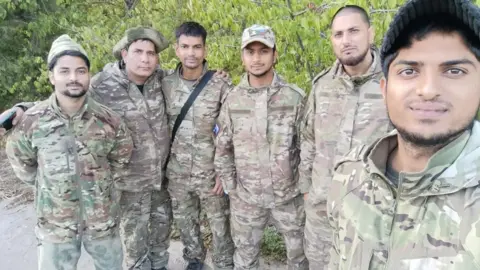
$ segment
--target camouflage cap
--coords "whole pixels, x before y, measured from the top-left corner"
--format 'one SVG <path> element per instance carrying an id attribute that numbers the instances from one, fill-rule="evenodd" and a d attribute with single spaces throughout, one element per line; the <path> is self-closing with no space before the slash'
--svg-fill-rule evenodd
<path id="1" fill-rule="evenodd" d="M 55 40 L 53 42 L 47 58 L 47 65 L 51 66 L 50 65 L 52 60 L 57 56 L 62 53 L 66 51 L 77 51 L 84 55 L 88 59 L 87 53 L 86 52 L 81 45 L 72 40 L 68 35 L 64 34 L 59 37 Z"/>
<path id="2" fill-rule="evenodd" d="M 137 27 L 131 28 L 126 30 L 124 37 L 114 46 L 113 50 L 113 54 L 118 60 L 122 60 L 121 51 L 127 48 L 130 44 L 137 40 L 142 39 L 147 39 L 154 43 L 156 52 L 158 53 L 164 50 L 168 47 L 169 43 L 167 39 L 158 31 L 152 28 L 144 27 Z"/>
<path id="3" fill-rule="evenodd" d="M 255 25 L 245 29 L 242 36 L 242 42 L 241 49 L 243 49 L 249 44 L 253 42 L 260 42 L 271 48 L 275 47 L 275 36 L 273 31 L 270 27 L 263 25 L 259 25 L 255 24 Z"/>

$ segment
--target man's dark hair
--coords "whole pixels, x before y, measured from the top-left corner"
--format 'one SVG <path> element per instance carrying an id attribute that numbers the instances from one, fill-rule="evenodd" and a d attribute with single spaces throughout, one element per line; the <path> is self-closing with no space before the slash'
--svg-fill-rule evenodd
<path id="1" fill-rule="evenodd" d="M 355 5 L 346 5 L 337 10 L 337 11 L 332 18 L 330 23 L 330 27 L 332 27 L 334 19 L 336 18 L 339 13 L 345 10 L 347 10 L 360 14 L 362 18 L 368 25 L 369 26 L 371 25 L 370 18 L 365 9 L 359 6 Z"/>
<path id="2" fill-rule="evenodd" d="M 207 32 L 203 26 L 198 23 L 193 21 L 189 21 L 182 24 L 175 30 L 175 34 L 177 43 L 181 35 L 197 37 L 202 37 L 203 43 L 204 44 L 206 43 L 207 33 Z"/>
<path id="3" fill-rule="evenodd" d="M 385 55 L 383 65 L 382 67 L 384 72 L 385 77 L 387 77 L 390 64 L 393 62 L 398 55 L 398 50 L 406 48 L 410 48 L 414 41 L 420 41 L 426 38 L 430 34 L 434 32 L 445 34 L 449 34 L 458 33 L 461 37 L 466 46 L 467 46 L 476 57 L 479 62 L 480 60 L 480 39 L 471 29 L 458 19 L 447 14 L 437 14 L 432 17 L 423 17 L 412 21 L 398 37 L 390 50 Z"/>
<path id="4" fill-rule="evenodd" d="M 56 64 L 59 58 L 66 56 L 78 57 L 82 58 L 87 66 L 88 70 L 90 70 L 90 62 L 88 58 L 85 55 L 78 51 L 71 50 L 67 50 L 57 55 L 53 58 L 48 66 L 49 71 L 52 71 Z"/>

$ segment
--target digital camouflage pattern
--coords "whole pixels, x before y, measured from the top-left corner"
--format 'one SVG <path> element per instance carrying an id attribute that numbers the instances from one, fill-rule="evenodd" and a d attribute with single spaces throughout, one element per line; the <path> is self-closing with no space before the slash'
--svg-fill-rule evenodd
<path id="1" fill-rule="evenodd" d="M 161 81 L 167 72 L 158 68 L 153 75 L 148 78 L 144 85 L 143 94 L 134 83 L 128 79 L 125 69 L 120 67 L 120 61 L 106 65 L 102 71 L 94 76 L 91 81 L 90 93 L 95 99 L 121 115 L 131 131 L 135 147 L 129 166 L 130 174 L 126 183 L 118 183 L 117 189 L 133 192 L 155 189 L 160 191 L 164 175 L 162 171 L 169 150 L 170 138 L 168 133 L 167 116 L 165 110 L 165 102 L 161 88 Z"/>
<path id="2" fill-rule="evenodd" d="M 328 263 L 329 258 L 328 254 L 331 244 L 331 233 L 328 223 L 325 204 L 333 169 L 334 161 L 348 152 L 351 148 L 363 143 L 368 143 L 385 134 L 392 129 L 388 118 L 379 83 L 382 76 L 380 58 L 376 50 L 372 50 L 373 54 L 373 62 L 369 70 L 365 75 L 353 77 L 347 75 L 338 59 L 329 71 L 319 74 L 315 80 L 306 106 L 302 132 L 300 174 L 299 186 L 302 193 L 309 193 L 306 203 L 305 252 L 310 262 L 310 269 L 323 269 Z"/>
<path id="3" fill-rule="evenodd" d="M 51 243 L 39 241 L 38 248 L 38 270 L 77 270 L 77 264 L 81 255 L 82 240 L 74 240 L 66 243 Z M 83 241 L 83 245 L 86 251 L 92 258 L 95 266 L 95 270 L 118 270 L 122 269 L 122 248 L 120 238 L 116 235 L 92 240 Z"/>
<path id="4" fill-rule="evenodd" d="M 151 269 L 160 269 L 168 265 L 169 257 L 169 253 L 168 251 L 170 243 L 171 226 L 173 218 L 172 213 L 172 208 L 170 196 L 167 188 L 159 191 L 154 190 L 151 194 L 151 205 L 149 225 L 149 253 L 148 257 L 151 264 Z"/>
<path id="5" fill-rule="evenodd" d="M 24 113 L 20 122 L 8 138 L 6 147 L 7 155 L 16 175 L 24 182 L 36 187 L 35 205 L 37 218 L 36 236 L 39 240 L 51 243 L 67 243 L 79 238 L 89 241 L 106 237 L 114 234 L 118 223 L 116 219 L 118 199 L 114 186 L 115 182 L 124 182 L 128 174 L 126 169 L 133 147 L 131 136 L 125 124 L 116 113 L 88 98 L 84 106 L 72 117 L 66 116 L 57 105 L 55 93 L 49 99 L 41 102 Z"/>
<path id="6" fill-rule="evenodd" d="M 177 225 L 180 230 L 181 238 L 184 245 L 184 258 L 188 261 L 198 260 L 204 261 L 206 253 L 201 234 L 199 221 L 200 207 L 206 212 L 212 233 L 212 259 L 217 269 L 233 269 L 233 255 L 234 247 L 230 232 L 229 219 L 229 205 L 226 197 L 212 194 L 211 190 L 215 187 L 215 171 L 214 167 L 215 139 L 214 129 L 223 99 L 230 87 L 230 83 L 219 77 L 214 75 L 200 93 L 190 108 L 176 133 L 176 137 L 171 148 L 171 154 L 166 173 L 169 180 L 169 189 L 172 199 L 173 214 Z M 162 82 L 162 88 L 165 93 L 170 130 L 172 130 L 175 122 L 182 108 L 193 90 L 201 79 L 194 82 L 185 81 L 180 73 L 181 64 L 179 64 L 172 75 L 165 77 Z M 202 77 L 208 71 L 208 65 L 205 60 Z"/>
<path id="7" fill-rule="evenodd" d="M 166 191 L 163 168 L 168 154 L 170 142 L 164 96 L 161 87 L 161 80 L 169 73 L 158 68 L 145 82 L 142 93 L 135 84 L 129 80 L 125 70 L 118 61 L 106 65 L 103 70 L 92 78 L 89 93 L 94 98 L 122 115 L 128 127 L 131 131 L 135 148 L 129 166 L 128 181 L 121 183 L 116 187 L 122 191 L 120 202 L 121 212 L 120 234 L 123 243 L 125 263 L 128 269 L 135 269 L 150 270 L 152 266 L 160 268 L 167 265 L 169 256 L 168 252 L 169 238 L 163 236 L 170 232 L 171 222 L 171 208 L 169 195 Z M 149 230 L 149 222 L 153 222 Z"/>
<path id="8" fill-rule="evenodd" d="M 231 91 L 222 107 L 218 122 L 220 129 L 217 139 L 217 147 L 215 161 L 215 167 L 227 191 L 234 190 L 243 201 L 266 208 L 273 208 L 294 198 L 300 193 L 297 187 L 298 176 L 297 167 L 299 160 L 299 121 L 303 107 L 304 91 L 296 86 L 286 82 L 276 73 L 271 86 L 259 89 L 254 88 L 249 85 L 248 76 L 244 75 L 239 84 Z"/>
<path id="9" fill-rule="evenodd" d="M 261 244 L 265 228 L 269 219 L 273 224 L 278 232 L 282 234 L 286 248 L 288 269 L 308 269 L 308 262 L 303 251 L 303 233 L 305 222 L 304 200 L 300 195 L 292 200 L 283 204 L 279 205 L 272 209 L 260 207 L 256 205 L 249 204 L 238 198 L 234 191 L 230 195 L 232 233 L 234 240 L 235 246 L 237 250 L 234 257 L 235 265 L 235 270 L 254 269 L 261 269 L 259 265 L 259 260 Z"/>
<path id="10" fill-rule="evenodd" d="M 168 249 L 170 242 L 169 238 L 171 230 L 172 212 L 169 194 L 165 188 L 159 191 L 155 190 L 151 192 L 122 192 L 120 202 L 121 213 L 120 228 L 120 232 L 123 242 L 125 266 L 129 269 L 140 269 L 142 270 L 159 269 L 168 265 L 169 255 Z"/>
<path id="11" fill-rule="evenodd" d="M 363 270 L 368 269 L 408 270 L 412 269 L 461 270 L 480 269 L 480 166 L 480 123 L 476 121 L 470 134 L 469 130 L 433 155 L 422 172 L 416 173 L 399 173 L 399 189 L 385 176 L 386 164 L 390 152 L 397 144 L 396 132 L 368 146 L 361 146 L 354 149 L 336 165 L 327 204 L 330 223 L 333 229 L 333 244 L 329 269 Z"/>
<path id="12" fill-rule="evenodd" d="M 343 67 L 338 60 L 334 64 L 328 71 L 322 73 L 315 79 L 307 102 L 302 130 L 301 162 L 299 168 L 300 175 L 299 184 L 302 193 L 308 192 L 313 204 L 326 200 L 328 185 L 330 181 L 335 160 L 349 152 L 351 148 L 361 144 L 371 142 L 387 133 L 392 129 L 387 114 L 379 83 L 383 75 L 377 50 L 373 50 L 373 62 L 368 72 L 364 75 L 351 77 L 344 72 Z"/>
<path id="13" fill-rule="evenodd" d="M 276 73 L 271 85 L 263 88 L 254 88 L 249 85 L 248 75 L 244 75 L 239 84 L 228 95 L 222 107 L 218 122 L 220 129 L 217 139 L 215 166 L 225 188 L 231 196 L 232 230 L 236 247 L 234 259 L 236 269 L 258 268 L 259 235 L 253 232 L 262 232 L 267 224 L 267 217 L 271 217 L 278 221 L 278 230 L 283 231 L 287 249 L 289 269 L 308 269 L 308 263 L 303 252 L 303 226 L 304 220 L 303 205 L 296 205 L 295 202 L 300 194 L 297 185 L 298 176 L 297 167 L 299 161 L 298 124 L 303 109 L 304 91 L 293 85 L 287 83 Z"/>

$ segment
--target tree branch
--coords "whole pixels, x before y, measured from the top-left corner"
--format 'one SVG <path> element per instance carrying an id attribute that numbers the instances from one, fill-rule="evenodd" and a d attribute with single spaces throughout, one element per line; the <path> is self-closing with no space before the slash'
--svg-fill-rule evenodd
<path id="1" fill-rule="evenodd" d="M 371 8 L 369 13 L 371 14 L 380 13 L 395 13 L 399 10 L 397 9 L 378 9 L 376 10 Z"/>

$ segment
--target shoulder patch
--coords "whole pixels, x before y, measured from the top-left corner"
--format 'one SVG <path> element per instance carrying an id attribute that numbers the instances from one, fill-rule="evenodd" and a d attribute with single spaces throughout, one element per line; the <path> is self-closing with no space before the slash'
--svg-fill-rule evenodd
<path id="1" fill-rule="evenodd" d="M 302 98 L 306 96 L 306 95 L 305 91 L 296 85 L 294 84 L 289 84 L 291 83 L 287 84 L 287 86 L 298 93 L 302 96 Z"/>
<path id="2" fill-rule="evenodd" d="M 312 85 L 313 85 L 321 78 L 328 73 L 331 69 L 332 68 L 328 68 L 322 71 L 314 77 L 312 81 Z"/>
<path id="3" fill-rule="evenodd" d="M 112 76 L 111 73 L 105 72 L 106 71 L 102 71 L 93 76 L 91 80 L 90 85 L 92 88 L 96 88 L 97 87 L 110 77 Z"/>

